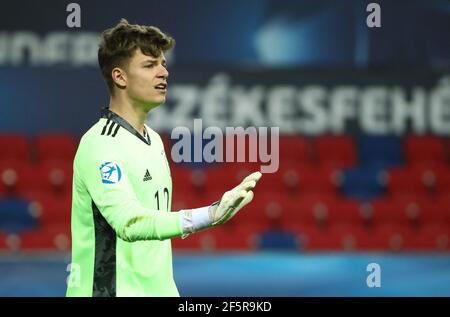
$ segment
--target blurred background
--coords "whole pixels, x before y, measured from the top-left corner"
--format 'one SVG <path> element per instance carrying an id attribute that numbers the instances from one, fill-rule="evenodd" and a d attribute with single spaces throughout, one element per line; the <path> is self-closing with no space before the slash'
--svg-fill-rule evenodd
<path id="1" fill-rule="evenodd" d="M 101 107 L 108 105 L 108 93 L 97 65 L 98 36 L 102 30 L 113 26 L 123 17 L 134 23 L 156 25 L 176 39 L 176 48 L 167 55 L 170 73 L 168 101 L 148 116 L 147 124 L 162 134 L 167 154 L 176 140 L 170 140 L 173 127 L 193 127 L 193 118 L 202 118 L 203 127 L 280 127 L 280 170 L 261 179 L 253 202 L 227 225 L 173 241 L 175 279 L 182 296 L 450 296 L 450 41 L 450 2 L 445 0 L 421 1 L 377 1 L 381 9 L 381 27 L 367 27 L 367 1 L 300 1 L 249 0 L 211 1 L 77 1 L 81 8 L 81 28 L 70 28 L 66 25 L 68 1 L 2 1 L 0 20 L 0 296 L 64 296 L 70 260 L 70 219 L 72 162 L 80 137 L 99 117 Z M 173 182 L 172 210 L 208 205 L 247 174 L 266 163 L 175 163 L 169 156 Z M 381 270 L 381 287 L 370 287 L 370 263 L 377 263 Z"/>

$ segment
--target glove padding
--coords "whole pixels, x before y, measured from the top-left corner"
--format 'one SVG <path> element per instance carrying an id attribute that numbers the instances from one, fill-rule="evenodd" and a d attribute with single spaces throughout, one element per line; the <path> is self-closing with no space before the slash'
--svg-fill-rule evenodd
<path id="1" fill-rule="evenodd" d="M 259 172 L 254 172 L 245 178 L 239 185 L 232 189 L 224 193 L 220 201 L 215 203 L 209 207 L 208 211 L 209 217 L 213 226 L 225 223 L 230 219 L 242 208 L 252 201 L 254 195 L 252 191 L 256 184 L 263 175 Z"/>

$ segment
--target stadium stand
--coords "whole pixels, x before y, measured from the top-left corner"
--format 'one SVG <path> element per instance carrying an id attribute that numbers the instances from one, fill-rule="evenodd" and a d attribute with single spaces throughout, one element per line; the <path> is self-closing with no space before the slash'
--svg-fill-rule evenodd
<path id="1" fill-rule="evenodd" d="M 450 152 L 448 140 L 432 136 L 407 136 L 402 139 L 395 137 L 366 136 L 355 140 L 348 136 L 325 135 L 312 138 L 297 136 L 280 136 L 280 167 L 276 173 L 265 174 L 257 189 L 254 201 L 226 225 L 192 235 L 185 239 L 173 239 L 173 247 L 177 250 L 219 251 L 224 250 L 254 251 L 268 249 L 295 249 L 301 252 L 330 251 L 426 251 L 441 252 L 450 250 Z M 70 246 L 70 218 L 72 175 L 72 163 L 78 140 L 70 135 L 43 134 L 33 138 L 12 134 L 2 134 L 0 140 L 0 158 L 0 250 L 68 250 Z M 171 141 L 168 135 L 161 135 L 171 167 L 173 183 L 172 209 L 176 210 L 207 205 L 219 199 L 224 190 L 233 188 L 243 176 L 259 168 L 259 162 L 241 163 L 181 164 L 171 160 Z"/>

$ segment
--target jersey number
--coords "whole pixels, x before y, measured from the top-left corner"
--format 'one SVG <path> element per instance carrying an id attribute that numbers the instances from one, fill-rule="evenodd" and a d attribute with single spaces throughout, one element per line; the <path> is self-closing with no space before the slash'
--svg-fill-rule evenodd
<path id="1" fill-rule="evenodd" d="M 163 191 L 163 195 L 165 196 L 167 203 L 166 211 L 170 210 L 169 209 L 169 192 L 167 188 L 164 188 Z M 156 191 L 155 196 L 157 203 L 157 209 L 160 210 L 160 204 L 159 195 L 159 191 L 160 190 Z"/>

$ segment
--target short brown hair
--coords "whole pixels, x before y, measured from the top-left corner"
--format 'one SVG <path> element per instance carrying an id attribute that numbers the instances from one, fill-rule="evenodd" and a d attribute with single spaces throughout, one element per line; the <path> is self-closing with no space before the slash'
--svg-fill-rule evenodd
<path id="1" fill-rule="evenodd" d="M 172 48 L 175 44 L 175 40 L 155 26 L 132 25 L 125 19 L 121 19 L 119 23 L 114 27 L 106 30 L 102 33 L 98 53 L 98 60 L 102 74 L 112 95 L 114 92 L 114 82 L 111 75 L 112 70 L 116 67 L 123 67 L 133 55 L 137 48 L 141 50 L 143 54 L 155 57 L 159 57 L 164 52 Z"/>

